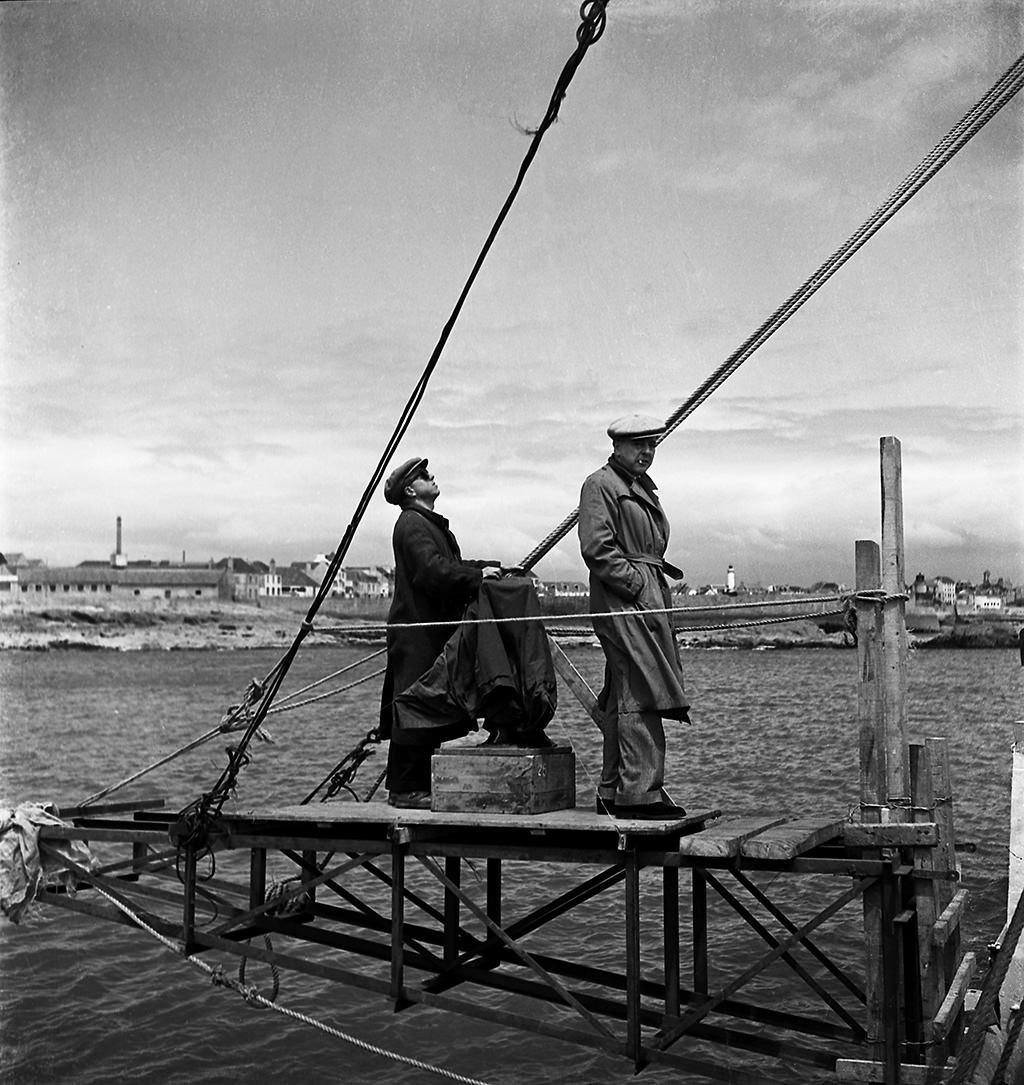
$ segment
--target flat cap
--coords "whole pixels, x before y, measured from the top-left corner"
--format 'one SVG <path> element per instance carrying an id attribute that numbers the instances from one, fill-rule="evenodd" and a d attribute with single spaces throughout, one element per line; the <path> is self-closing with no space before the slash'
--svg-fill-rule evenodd
<path id="1" fill-rule="evenodd" d="M 414 457 L 399 465 L 388 477 L 384 485 L 384 497 L 389 503 L 400 504 L 405 487 L 415 478 L 418 473 L 427 467 L 428 459 L 420 457 Z"/>
<path id="2" fill-rule="evenodd" d="M 665 432 L 665 423 L 653 417 L 639 414 L 629 414 L 614 421 L 608 426 L 607 433 L 613 440 L 626 439 L 636 439 L 659 436 Z"/>

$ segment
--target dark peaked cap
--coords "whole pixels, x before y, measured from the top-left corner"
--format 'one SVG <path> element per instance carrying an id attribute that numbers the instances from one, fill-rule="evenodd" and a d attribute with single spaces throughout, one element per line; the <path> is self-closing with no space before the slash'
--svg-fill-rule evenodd
<path id="1" fill-rule="evenodd" d="M 396 468 L 388 477 L 384 485 L 384 497 L 389 503 L 400 504 L 405 487 L 423 470 L 427 467 L 428 462 L 427 458 L 415 457 L 406 461 Z"/>

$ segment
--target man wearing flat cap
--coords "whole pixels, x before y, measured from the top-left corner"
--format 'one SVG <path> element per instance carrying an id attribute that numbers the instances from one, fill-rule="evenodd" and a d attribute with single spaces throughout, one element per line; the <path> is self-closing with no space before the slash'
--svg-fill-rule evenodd
<path id="1" fill-rule="evenodd" d="M 594 615 L 594 628 L 606 656 L 605 684 L 598 701 L 603 739 L 603 767 L 597 802 L 598 811 L 618 816 L 651 819 L 680 817 L 686 812 L 663 795 L 666 747 L 663 717 L 689 722 L 687 698 L 670 613 L 671 602 L 666 576 L 678 579 L 684 574 L 665 560 L 670 528 L 648 473 L 664 424 L 656 418 L 633 414 L 616 420 L 607 428 L 613 451 L 607 463 L 584 480 L 580 499 L 579 534 L 582 555 L 590 573 L 590 606 Z"/>
<path id="2" fill-rule="evenodd" d="M 394 708 L 395 696 L 408 688 L 433 665 L 454 630 L 451 625 L 420 624 L 457 622 L 479 589 L 486 568 L 500 563 L 464 561 L 447 519 L 433 510 L 440 490 L 423 457 L 406 460 L 389 475 L 384 487 L 385 500 L 402 508 L 394 529 L 395 586 L 388 618 L 387 661 L 380 717 L 382 738 L 390 739 L 386 784 L 392 806 L 430 808 L 431 756 L 439 742 L 465 733 L 464 729 L 452 733 L 403 729 Z"/>

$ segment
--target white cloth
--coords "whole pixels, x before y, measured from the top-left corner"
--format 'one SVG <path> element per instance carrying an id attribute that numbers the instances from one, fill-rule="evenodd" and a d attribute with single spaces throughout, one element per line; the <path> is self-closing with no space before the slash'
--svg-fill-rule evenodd
<path id="1" fill-rule="evenodd" d="M 44 883 L 74 884 L 74 876 L 61 861 L 61 855 L 90 870 L 95 864 L 94 858 L 85 842 L 69 840 L 48 840 L 44 850 L 39 847 L 39 827 L 45 825 L 66 825 L 49 806 L 35 803 L 23 803 L 15 809 L 0 807 L 0 913 L 14 923 L 19 922 Z"/>

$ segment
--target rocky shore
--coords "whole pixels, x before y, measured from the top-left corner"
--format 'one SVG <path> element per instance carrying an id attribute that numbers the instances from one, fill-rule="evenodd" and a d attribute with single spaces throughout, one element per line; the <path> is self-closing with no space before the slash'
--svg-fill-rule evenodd
<path id="1" fill-rule="evenodd" d="M 123 651 L 284 649 L 291 643 L 305 614 L 304 607 L 225 603 L 214 607 L 127 611 L 98 607 L 33 611 L 0 612 L 0 650 L 110 650 Z M 850 633 L 825 631 L 811 620 L 797 620 L 776 625 L 725 630 L 688 630 L 678 639 L 681 647 L 746 649 L 751 650 L 802 648 L 844 649 L 854 647 Z M 911 643 L 917 648 L 1009 648 L 1018 646 L 1018 626 L 1010 622 L 974 622 L 959 624 L 934 634 L 911 634 Z M 379 606 L 361 613 L 349 606 L 342 612 L 322 611 L 317 623 L 338 632 L 311 634 L 306 644 L 328 646 L 347 639 L 361 643 L 383 642 L 383 609 Z M 554 635 L 566 642 L 595 643 L 589 629 L 558 628 Z"/>

